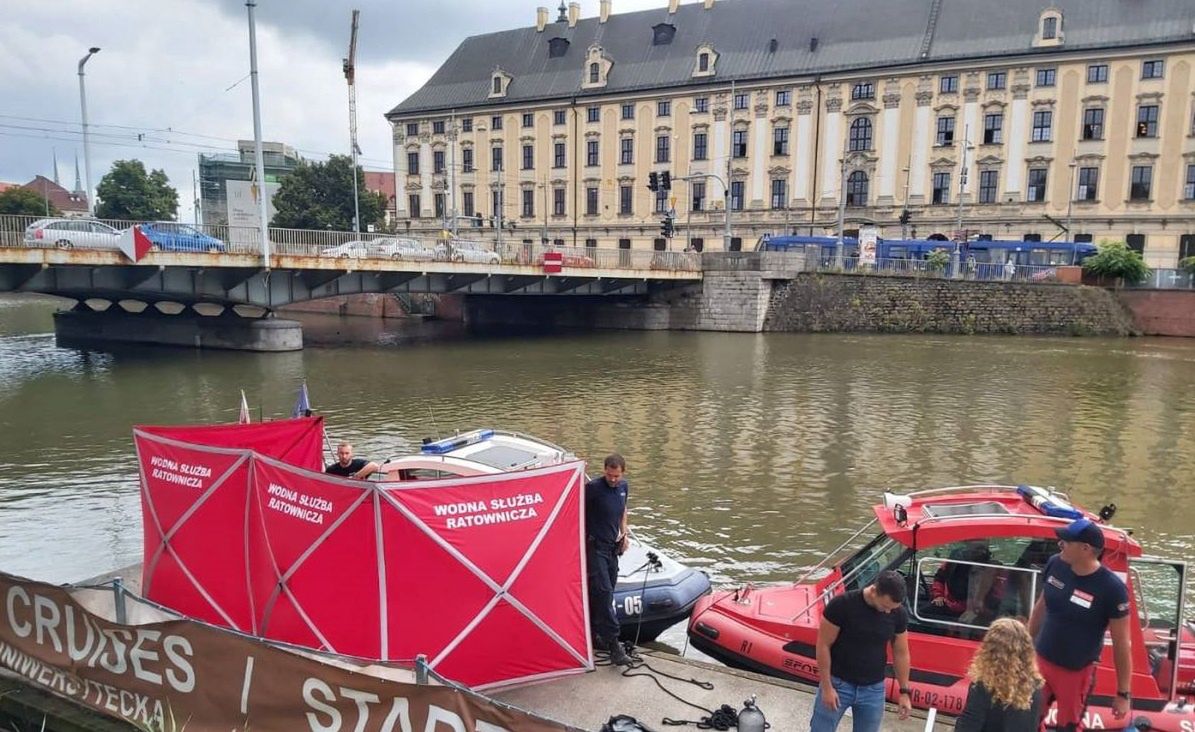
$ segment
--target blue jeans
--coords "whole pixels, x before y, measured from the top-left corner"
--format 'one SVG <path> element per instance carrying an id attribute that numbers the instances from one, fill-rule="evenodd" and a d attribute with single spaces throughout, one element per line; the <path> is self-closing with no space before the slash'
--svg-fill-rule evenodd
<path id="1" fill-rule="evenodd" d="M 832 685 L 838 696 L 838 709 L 832 711 L 823 704 L 820 684 L 814 700 L 814 710 L 811 720 L 810 732 L 834 732 L 848 707 L 852 710 L 854 732 L 879 732 L 885 708 L 885 685 L 883 681 L 869 685 L 857 685 L 832 676 Z"/>

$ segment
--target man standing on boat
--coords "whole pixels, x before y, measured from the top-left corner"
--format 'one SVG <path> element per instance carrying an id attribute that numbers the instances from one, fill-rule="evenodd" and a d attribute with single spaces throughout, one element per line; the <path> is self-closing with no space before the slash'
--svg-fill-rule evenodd
<path id="1" fill-rule="evenodd" d="M 618 558 L 628 547 L 627 508 L 629 486 L 624 478 L 625 460 L 619 454 L 611 454 L 604 459 L 603 475 L 589 481 L 585 487 L 585 513 L 588 593 L 591 630 L 599 649 L 608 651 L 612 664 L 629 665 L 630 661 L 619 640 L 619 626 L 613 604 L 613 597 L 618 575 Z"/>
<path id="2" fill-rule="evenodd" d="M 325 470 L 326 474 L 357 479 L 365 479 L 378 470 L 380 466 L 376 462 L 368 461 L 362 458 L 353 459 L 353 448 L 349 442 L 343 442 L 338 445 L 337 454 L 338 461 L 328 465 Z"/>
<path id="3" fill-rule="evenodd" d="M 1105 545 L 1102 529 L 1088 518 L 1081 518 L 1057 530 L 1060 552 L 1049 559 L 1041 574 L 1042 592 L 1033 607 L 1029 621 L 1029 630 L 1035 641 L 1039 668 L 1045 680 L 1043 715 L 1052 701 L 1057 701 L 1057 718 L 1051 725 L 1062 732 L 1076 732 L 1084 729 L 1083 720 L 1087 699 L 1094 682 L 1095 668 L 1103 649 L 1105 633 L 1110 629 L 1118 691 L 1112 702 L 1113 717 L 1124 720 L 1130 710 L 1132 664 L 1128 593 L 1125 584 L 1099 561 Z"/>
<path id="4" fill-rule="evenodd" d="M 892 644 L 895 675 L 899 685 L 899 717 L 906 720 L 911 710 L 910 659 L 907 631 L 908 617 L 903 605 L 907 592 L 903 577 L 897 572 L 889 570 L 880 573 L 874 582 L 860 590 L 849 591 L 830 600 L 823 611 L 816 644 L 816 657 L 820 681 L 810 726 L 811 732 L 834 732 L 848 707 L 852 711 L 854 732 L 876 732 L 880 729 L 885 707 L 885 675 L 888 644 Z"/>

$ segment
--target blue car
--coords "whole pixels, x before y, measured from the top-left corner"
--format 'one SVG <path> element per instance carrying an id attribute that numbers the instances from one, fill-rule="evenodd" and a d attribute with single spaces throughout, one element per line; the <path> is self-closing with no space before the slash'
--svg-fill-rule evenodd
<path id="1" fill-rule="evenodd" d="M 150 222 L 139 225 L 142 232 L 159 251 L 192 252 L 227 252 L 227 246 L 223 241 L 205 234 L 190 225 L 172 222 Z"/>

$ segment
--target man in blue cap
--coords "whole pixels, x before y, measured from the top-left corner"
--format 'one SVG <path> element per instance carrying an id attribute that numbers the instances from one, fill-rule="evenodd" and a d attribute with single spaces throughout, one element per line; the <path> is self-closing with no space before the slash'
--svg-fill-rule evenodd
<path id="1" fill-rule="evenodd" d="M 1039 668 L 1045 680 L 1043 714 L 1048 710 L 1051 701 L 1057 701 L 1057 716 L 1053 727 L 1064 732 L 1084 730 L 1083 718 L 1088 695 L 1094 683 L 1095 666 L 1103 649 L 1105 633 L 1110 629 L 1117 680 L 1117 693 L 1112 702 L 1113 716 L 1123 720 L 1130 710 L 1132 665 L 1128 593 L 1124 582 L 1100 562 L 1105 542 L 1102 528 L 1088 518 L 1082 518 L 1056 530 L 1060 552 L 1049 559 L 1041 574 L 1043 590 L 1030 613 L 1029 630 L 1034 637 Z"/>

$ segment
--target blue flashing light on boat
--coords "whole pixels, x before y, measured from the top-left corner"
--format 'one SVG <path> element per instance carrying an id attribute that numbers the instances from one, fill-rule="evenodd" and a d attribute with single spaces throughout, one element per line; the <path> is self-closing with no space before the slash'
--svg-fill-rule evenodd
<path id="1" fill-rule="evenodd" d="M 445 454 L 459 448 L 486 440 L 494 436 L 494 429 L 480 429 L 435 441 L 425 441 L 421 447 L 421 452 L 425 454 Z"/>
<path id="2" fill-rule="evenodd" d="M 1057 495 L 1039 487 L 1022 484 L 1017 486 L 1017 493 L 1021 495 L 1026 502 L 1033 506 L 1044 515 L 1052 517 L 1074 520 L 1083 518 L 1083 514 Z"/>

